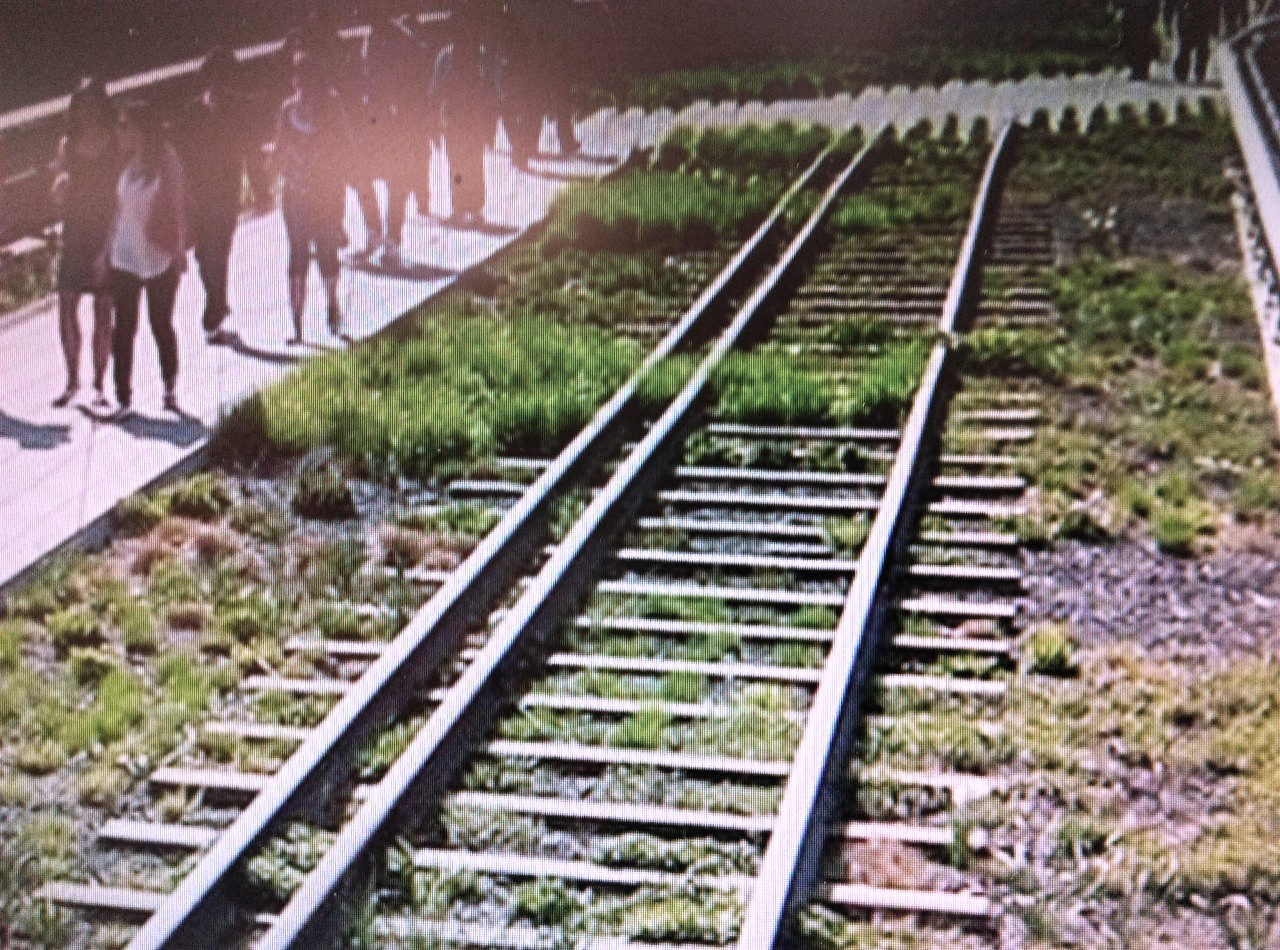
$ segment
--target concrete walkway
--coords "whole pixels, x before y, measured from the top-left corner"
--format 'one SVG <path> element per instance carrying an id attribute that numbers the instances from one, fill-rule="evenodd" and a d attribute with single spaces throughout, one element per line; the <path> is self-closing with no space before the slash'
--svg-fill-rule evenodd
<path id="1" fill-rule="evenodd" d="M 65 385 L 55 309 L 50 299 L 0 320 L 0 590 L 67 543 L 94 541 L 113 505 L 197 457 L 221 411 L 285 374 L 302 359 L 334 345 L 326 331 L 318 280 L 313 276 L 306 331 L 311 345 L 301 353 L 284 345 L 289 332 L 282 221 L 278 213 L 242 222 L 233 247 L 230 324 L 244 343 L 236 348 L 208 348 L 198 325 L 204 294 L 198 278 L 188 274 L 180 290 L 176 319 L 182 365 L 178 394 L 187 417 L 162 414 L 156 352 L 145 325 L 139 332 L 135 370 L 135 418 L 124 425 L 103 425 L 78 408 L 53 409 L 50 402 Z M 1055 123 L 1069 105 L 1086 121 L 1096 105 L 1161 103 L 1171 116 L 1179 100 L 1193 102 L 1215 90 L 1156 83 L 1130 83 L 1110 73 L 1076 79 L 1033 80 L 1018 84 L 954 83 L 937 90 L 870 90 L 858 96 L 760 105 L 696 105 L 679 113 L 603 110 L 578 126 L 587 154 L 620 158 L 636 147 L 654 146 L 675 125 L 722 126 L 782 120 L 815 121 L 843 129 L 859 123 L 868 130 L 893 121 L 904 128 L 925 117 L 939 125 L 953 112 L 965 127 L 980 114 L 996 125 L 1011 119 L 1026 121 L 1040 108 L 1050 109 Z M 493 254 L 545 214 L 553 198 L 571 181 L 602 174 L 614 160 L 543 161 L 532 174 L 514 172 L 504 152 L 489 156 L 490 218 L 503 227 L 486 233 L 445 228 L 437 217 L 417 219 L 404 251 L 410 266 L 396 274 L 346 266 L 340 286 L 351 331 L 361 338 L 382 329 L 448 285 L 459 272 Z M 444 195 L 445 171 L 437 155 L 433 166 L 434 196 Z M 348 226 L 356 235 L 361 230 L 352 200 L 348 209 Z M 439 217 L 449 210 L 433 196 L 433 213 Z M 89 380 L 87 345 L 82 380 Z"/>

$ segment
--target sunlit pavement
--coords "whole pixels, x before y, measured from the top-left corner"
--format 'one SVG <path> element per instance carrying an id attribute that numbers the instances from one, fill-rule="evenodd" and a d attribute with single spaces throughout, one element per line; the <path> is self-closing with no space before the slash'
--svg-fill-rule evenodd
<path id="1" fill-rule="evenodd" d="M 242 221 L 233 246 L 229 329 L 240 339 L 233 347 L 209 347 L 199 324 L 204 292 L 193 267 L 180 288 L 176 313 L 181 365 L 178 396 L 184 415 L 164 414 L 155 345 L 143 320 L 136 340 L 134 418 L 120 425 L 98 422 L 80 407 L 52 408 L 66 381 L 52 299 L 0 320 L 0 587 L 98 522 L 116 503 L 196 456 L 221 412 L 286 373 L 304 359 L 340 346 L 328 333 L 318 275 L 312 274 L 303 348 L 286 346 L 291 330 L 286 291 L 283 223 L 278 212 Z M 747 122 L 819 121 L 842 129 L 859 123 L 869 130 L 892 121 L 904 129 L 924 118 L 938 126 L 953 112 L 964 130 L 979 115 L 997 124 L 1013 119 L 1028 121 L 1039 108 L 1048 109 L 1055 123 L 1064 108 L 1074 106 L 1083 124 L 1097 106 L 1158 103 L 1172 116 L 1179 100 L 1193 104 L 1216 89 L 1163 82 L 1131 83 L 1111 73 L 1087 77 L 998 84 L 950 84 L 938 90 L 874 89 L 855 97 L 769 104 L 698 104 L 678 113 L 604 110 L 578 125 L 586 158 L 563 160 L 554 155 L 535 161 L 533 174 L 514 171 L 505 152 L 491 152 L 486 166 L 490 190 L 486 230 L 463 230 L 447 225 L 446 171 L 439 156 L 433 158 L 432 216 L 411 218 L 403 250 L 404 266 L 391 271 L 351 261 L 344 266 L 340 287 L 349 332 L 359 339 L 379 331 L 450 284 L 458 273 L 492 255 L 545 215 L 554 197 L 572 181 L 604 174 L 633 149 L 654 146 L 674 125 L 735 125 Z M 347 229 L 361 243 L 363 232 L 353 197 L 348 196 Z M 91 398 L 86 338 L 82 403 Z M 82 323 L 88 337 L 88 302 L 82 304 Z"/>

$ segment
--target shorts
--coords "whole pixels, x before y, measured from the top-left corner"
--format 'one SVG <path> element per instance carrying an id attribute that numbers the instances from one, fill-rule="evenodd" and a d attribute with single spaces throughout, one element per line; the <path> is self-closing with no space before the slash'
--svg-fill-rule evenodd
<path id="1" fill-rule="evenodd" d="M 344 242 L 343 220 L 345 211 L 345 189 L 338 190 L 336 198 L 331 194 L 319 198 L 311 193 L 288 188 L 283 192 L 282 209 L 288 244 L 288 273 L 291 278 L 305 277 L 313 256 L 323 278 L 337 278 L 340 269 L 338 253 Z"/>

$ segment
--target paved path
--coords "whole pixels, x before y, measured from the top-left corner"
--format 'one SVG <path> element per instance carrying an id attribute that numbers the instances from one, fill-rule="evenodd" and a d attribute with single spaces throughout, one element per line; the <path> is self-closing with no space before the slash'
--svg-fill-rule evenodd
<path id="1" fill-rule="evenodd" d="M 52 300 L 0 320 L 0 589 L 53 551 L 101 521 L 114 505 L 197 454 L 221 411 L 289 371 L 303 356 L 283 345 L 289 328 L 283 256 L 283 225 L 278 213 L 242 222 L 232 250 L 232 328 L 244 343 L 235 349 L 205 347 L 197 320 L 204 300 L 200 282 L 189 275 L 180 291 L 177 314 L 182 369 L 178 392 L 188 418 L 162 414 L 156 355 L 147 328 L 140 328 L 135 366 L 137 418 L 124 425 L 102 425 L 75 408 L 53 409 L 49 402 L 62 390 L 64 376 Z M 600 112 L 580 125 L 579 132 L 590 155 L 624 156 L 634 147 L 652 146 L 677 124 L 724 125 L 785 119 L 817 121 L 842 128 L 860 124 L 869 129 L 893 121 L 904 128 L 925 117 L 939 125 L 952 112 L 965 124 L 981 114 L 993 120 L 1029 119 L 1038 108 L 1050 109 L 1056 121 L 1065 107 L 1074 106 L 1084 121 L 1097 105 L 1162 103 L 1171 115 L 1179 99 L 1194 101 L 1211 90 L 1154 83 L 1137 85 L 1106 74 L 1073 80 L 1034 80 L 1019 84 L 952 84 L 937 90 L 871 90 L 859 96 L 767 105 L 696 105 L 680 113 Z M 353 332 L 362 337 L 379 330 L 448 285 L 458 272 L 492 254 L 545 214 L 554 196 L 570 181 L 598 174 L 611 165 L 600 161 L 543 162 L 538 176 L 514 172 L 504 152 L 489 157 L 490 215 L 506 229 L 491 234 L 445 228 L 437 218 L 416 221 L 405 249 L 411 267 L 397 276 L 346 267 L 340 288 Z M 328 345 L 318 284 L 313 276 L 307 331 L 314 353 Z M 441 195 L 444 171 L 437 158 L 433 173 Z M 349 227 L 359 228 L 351 201 Z M 435 204 L 437 216 L 448 209 Z"/>

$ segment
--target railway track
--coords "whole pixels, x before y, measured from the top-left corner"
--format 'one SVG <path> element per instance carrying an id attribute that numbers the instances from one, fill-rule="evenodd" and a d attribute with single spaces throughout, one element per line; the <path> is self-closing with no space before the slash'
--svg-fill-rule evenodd
<path id="1" fill-rule="evenodd" d="M 88 885 L 52 884 L 45 896 L 92 909 L 149 916 L 130 946 L 227 946 L 236 927 L 245 946 L 309 946 L 338 934 L 353 897 L 370 888 L 369 862 L 397 833 L 416 836 L 405 852 L 409 872 L 540 882 L 573 907 L 598 890 L 635 895 L 672 892 L 708 897 L 721 923 L 698 934 L 701 943 L 720 944 L 740 930 L 739 947 L 775 946 L 799 901 L 814 895 L 847 908 L 990 919 L 995 907 L 986 897 L 942 888 L 888 888 L 842 875 L 819 880 L 831 836 L 839 850 L 870 842 L 937 848 L 949 841 L 946 826 L 830 818 L 851 738 L 867 722 L 862 697 L 868 687 L 998 701 L 1000 683 L 926 671 L 876 672 L 885 617 L 903 621 L 886 643 L 895 655 L 1008 657 L 998 631 L 1015 610 L 1006 599 L 956 596 L 954 590 L 1006 590 L 1018 584 L 1017 570 L 996 564 L 949 563 L 959 551 L 1001 552 L 1014 542 L 982 522 L 1007 518 L 1021 486 L 1000 446 L 1026 439 L 1034 409 L 979 404 L 958 414 L 965 442 L 931 474 L 936 428 L 950 391 L 955 356 L 947 342 L 932 342 L 972 310 L 1012 132 L 1005 130 L 980 175 L 971 167 L 969 189 L 978 191 L 970 221 L 922 229 L 910 240 L 830 240 L 823 225 L 867 160 L 865 153 L 844 169 L 804 228 L 741 307 L 664 415 L 620 455 L 565 538 L 487 621 L 467 594 L 480 570 L 424 579 L 445 585 L 406 633 L 409 643 L 297 640 L 289 648 L 337 663 L 347 677 L 253 678 L 243 689 L 339 700 L 319 730 L 281 722 L 221 721 L 205 727 L 218 741 L 299 748 L 275 774 L 182 765 L 153 773 L 152 787 L 196 790 L 202 798 L 254 799 L 227 827 L 130 820 L 103 828 L 104 843 L 202 854 L 172 894 Z M 839 350 L 829 370 L 856 376 L 885 361 L 886 346 L 925 367 L 904 426 L 797 425 L 725 420 L 710 383 L 727 356 L 772 334 L 784 359 Z M 371 927 L 386 941 L 422 936 L 484 946 L 548 946 L 546 931 L 415 917 L 399 895 Z M 322 856 L 283 903 L 260 914 L 242 897 L 246 858 L 284 840 L 309 839 Z M 575 466 L 562 458 L 509 463 L 542 474 L 467 564 L 535 556 L 516 529 L 544 488 Z M 1038 265 L 1044 253 L 1035 224 L 1009 218 L 991 246 L 990 267 Z M 965 800 L 987 787 L 980 776 L 899 773 L 878 777 Z M 880 340 L 843 340 L 839 308 L 822 304 L 842 294 L 867 312 L 884 307 Z M 517 847 L 471 847 L 456 825 L 514 828 Z M 926 189 L 943 172 L 926 164 L 918 170 L 888 169 L 892 190 Z M 959 259 L 948 284 L 921 282 L 923 263 Z M 907 547 L 918 503 L 934 524 Z M 900 554 L 921 546 L 946 554 L 900 564 Z M 358 758 L 366 781 L 342 791 Z M 636 938 L 663 939 L 660 925 Z M 392 717 L 397 725 L 365 742 Z"/>
<path id="2" fill-rule="evenodd" d="M 1038 397 L 1032 389 L 966 385 L 963 339 L 970 327 L 1048 327 L 1053 311 L 1035 275 L 1054 260 L 1047 210 L 1032 199 L 1002 200 L 1017 129 L 1009 126 L 977 165 L 958 148 L 900 166 L 866 151 L 845 166 L 760 284 L 746 278 L 778 241 L 789 200 L 822 175 L 820 158 L 653 353 L 642 370 L 559 459 L 503 459 L 508 480 L 454 485 L 457 495 L 506 500 L 506 517 L 457 572 L 416 577 L 437 591 L 403 635 L 391 643 L 303 636 L 288 643 L 290 654 L 314 658 L 333 675 L 251 677 L 241 691 L 333 703 L 322 723 L 224 719 L 205 725 L 204 749 L 266 750 L 284 763 L 274 771 L 230 769 L 213 761 L 175 763 L 153 773 L 150 785 L 235 807 L 194 813 L 205 821 L 116 820 L 100 832 L 105 846 L 147 849 L 184 873 L 172 892 L 78 884 L 48 885 L 45 897 L 95 912 L 146 918 L 130 947 L 332 945 L 354 918 L 378 944 L 552 948 L 820 946 L 815 935 L 833 910 L 874 920 L 906 914 L 941 940 L 993 943 L 1001 904 L 958 867 L 955 855 L 985 847 L 966 820 L 968 806 L 1000 790 L 999 780 L 970 767 L 931 735 L 946 726 L 992 740 L 1017 659 L 1018 537 L 1008 529 L 1022 509 L 1019 447 L 1034 439 Z M 857 381 L 886 368 L 886 353 L 916 374 L 898 411 L 849 421 L 805 419 L 803 410 L 729 395 L 775 362 L 802 369 L 819 359 L 830 378 Z M 966 189 L 971 212 L 845 237 L 834 224 L 854 201 L 927 192 L 941 181 Z M 679 366 L 688 380 L 659 419 L 635 428 L 639 391 L 665 360 L 708 335 L 710 316 L 749 289 L 712 345 Z M 290 849 L 312 852 L 275 900 L 261 903 L 245 890 L 254 866 Z M 552 546 L 540 532 L 558 508 L 567 528 Z M 654 320 L 633 331 L 646 339 L 666 329 Z"/>
<path id="3" fill-rule="evenodd" d="M 158 793 L 175 788 L 200 788 L 198 817 L 225 828 L 194 874 L 170 898 L 168 907 L 185 898 L 193 904 L 182 916 L 203 921 L 207 911 L 221 921 L 234 900 L 229 893 L 239 861 L 283 815 L 314 811 L 327 797 L 335 778 L 370 731 L 414 701 L 415 690 L 436 666 L 452 657 L 470 619 L 503 590 L 537 546 L 564 490 L 609 457 L 642 414 L 639 389 L 648 372 L 664 359 L 706 335 L 735 297 L 745 291 L 788 228 L 787 214 L 799 194 L 830 173 L 831 156 L 824 154 L 799 176 L 768 217 L 653 350 L 634 378 L 601 409 L 592 423 L 557 459 L 549 461 L 513 505 L 508 486 L 498 493 L 505 516 L 468 560 L 453 574 L 420 572 L 405 578 L 436 592 L 402 635 L 359 680 L 364 689 L 348 692 L 315 729 L 285 728 L 273 739 L 265 729 L 242 723 L 208 730 L 211 736 L 278 741 L 296 749 L 268 784 L 262 774 L 245 776 L 215 769 L 202 780 L 187 770 L 163 767 L 150 776 L 150 786 Z M 96 912 L 143 917 L 160 906 L 160 894 L 139 889 L 77 885 L 51 887 L 48 896 Z M 146 832 L 146 822 L 120 821 L 103 829 L 103 844 L 179 847 L 211 843 L 207 828 L 183 834 L 170 828 L 157 842 Z M 297 692 L 292 684 L 264 677 L 246 682 L 244 691 L 273 698 Z M 314 684 L 301 690 L 321 705 L 338 692 Z M 174 927 L 171 946 L 191 946 L 191 932 Z M 149 870 L 174 878 L 178 871 L 164 862 L 151 862 Z M 164 912 L 153 917 L 152 931 L 170 927 Z M 454 485 L 459 494 L 476 495 L 475 486 Z M 138 940 L 150 940 L 145 927 Z"/>

